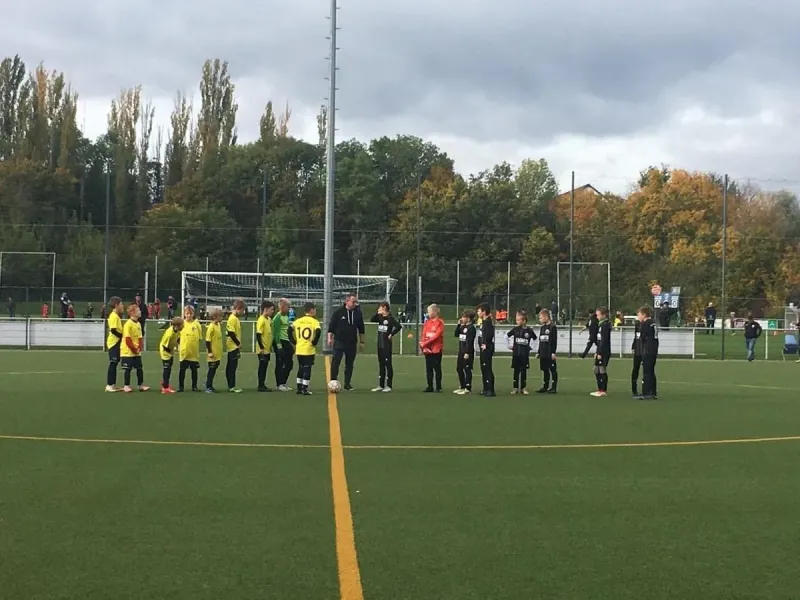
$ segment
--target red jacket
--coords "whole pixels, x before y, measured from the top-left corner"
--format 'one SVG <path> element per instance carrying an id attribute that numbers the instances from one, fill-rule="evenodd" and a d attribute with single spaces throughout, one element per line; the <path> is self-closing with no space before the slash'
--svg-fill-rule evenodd
<path id="1" fill-rule="evenodd" d="M 420 342 L 420 346 L 424 354 L 440 354 L 443 352 L 444 340 L 444 322 L 439 318 L 434 318 L 426 321 L 423 327 L 422 334 L 422 338 Z"/>

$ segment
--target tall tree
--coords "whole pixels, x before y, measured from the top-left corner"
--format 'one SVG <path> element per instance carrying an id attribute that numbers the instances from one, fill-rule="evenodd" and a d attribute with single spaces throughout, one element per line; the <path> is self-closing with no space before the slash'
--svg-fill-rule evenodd
<path id="1" fill-rule="evenodd" d="M 228 63 L 218 59 L 208 60 L 204 63 L 200 85 L 201 102 L 197 125 L 197 137 L 199 142 L 200 156 L 202 160 L 217 156 L 218 151 L 228 148 L 236 143 L 236 117 L 238 106 L 235 101 L 235 87 L 228 72 Z"/>

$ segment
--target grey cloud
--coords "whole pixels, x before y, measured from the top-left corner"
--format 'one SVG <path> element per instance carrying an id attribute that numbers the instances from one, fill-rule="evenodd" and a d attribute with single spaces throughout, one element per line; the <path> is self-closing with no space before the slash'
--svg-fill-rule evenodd
<path id="1" fill-rule="evenodd" d="M 623 135 L 656 127 L 687 102 L 713 106 L 726 115 L 736 115 L 759 106 L 751 87 L 797 88 L 798 75 L 782 66 L 798 54 L 798 43 L 791 24 L 799 21 L 800 5 L 790 1 L 760 3 L 750 0 L 680 0 L 658 3 L 635 0 L 571 0 L 549 4 L 518 0 L 471 1 L 459 0 L 407 0 L 401 3 L 367 0 L 341 0 L 340 117 L 359 130 L 377 130 L 387 120 L 417 123 L 418 130 L 470 137 L 478 141 L 517 140 L 541 145 L 565 132 L 595 136 Z M 47 0 L 21 8 L 0 26 L 3 54 L 19 52 L 32 64 L 40 60 L 69 74 L 82 94 L 112 96 L 120 87 L 143 83 L 154 93 L 172 94 L 178 88 L 195 91 L 203 59 L 218 56 L 230 61 L 233 76 L 262 79 L 296 106 L 316 107 L 325 96 L 327 3 L 314 0 L 267 3 L 255 0 L 218 1 L 151 0 L 134 4 L 95 3 L 85 0 L 66 3 Z M 244 129 L 257 127 L 257 123 L 242 123 Z"/>

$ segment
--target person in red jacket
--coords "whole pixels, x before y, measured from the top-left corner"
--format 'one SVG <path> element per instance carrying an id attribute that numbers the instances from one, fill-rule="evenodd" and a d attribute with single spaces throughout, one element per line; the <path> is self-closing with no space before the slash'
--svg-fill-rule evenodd
<path id="1" fill-rule="evenodd" d="M 427 382 L 427 386 L 424 392 L 429 393 L 442 391 L 442 358 L 444 342 L 444 323 L 440 316 L 440 310 L 437 304 L 431 304 L 427 310 L 428 318 L 424 324 L 420 343 L 420 347 L 425 357 Z M 436 387 L 434 389 L 434 379 Z"/>
<path id="2" fill-rule="evenodd" d="M 41 317 L 46 320 L 49 316 L 49 305 L 46 303 L 42 305 L 41 310 Z"/>

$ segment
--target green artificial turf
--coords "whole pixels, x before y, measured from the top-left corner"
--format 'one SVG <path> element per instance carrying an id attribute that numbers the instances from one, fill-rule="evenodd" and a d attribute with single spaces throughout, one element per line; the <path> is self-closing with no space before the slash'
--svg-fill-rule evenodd
<path id="1" fill-rule="evenodd" d="M 592 399 L 591 361 L 562 360 L 559 396 L 509 396 L 511 372 L 506 356 L 496 361 L 499 397 L 453 396 L 456 379 L 452 357 L 444 360 L 446 394 L 420 394 L 425 384 L 421 358 L 395 357 L 395 392 L 373 395 L 377 358 L 365 354 L 356 360 L 356 392 L 339 394 L 338 400 L 359 561 L 366 600 L 672 599 L 796 598 L 800 580 L 796 567 L 800 538 L 794 525 L 800 484 L 795 473 L 800 441 L 708 445 L 617 447 L 613 444 L 800 436 L 800 364 L 776 362 L 659 361 L 659 402 L 636 402 L 629 397 L 629 359 L 611 360 L 609 397 Z M 246 354 L 239 370 L 245 394 L 104 394 L 105 356 L 98 352 L 0 351 L 0 435 L 88 439 L 296 445 L 300 448 L 127 444 L 0 439 L 0 598 L 337 599 L 338 589 L 329 450 L 329 431 L 322 361 L 315 366 L 312 397 L 255 393 L 256 358 Z M 469 446 L 565 445 L 608 444 L 612 447 L 474 449 Z M 148 384 L 157 385 L 160 363 L 153 352 L 144 357 Z M 539 387 L 539 373 L 532 370 L 529 388 Z M 428 448 L 373 448 L 414 445 Z"/>

